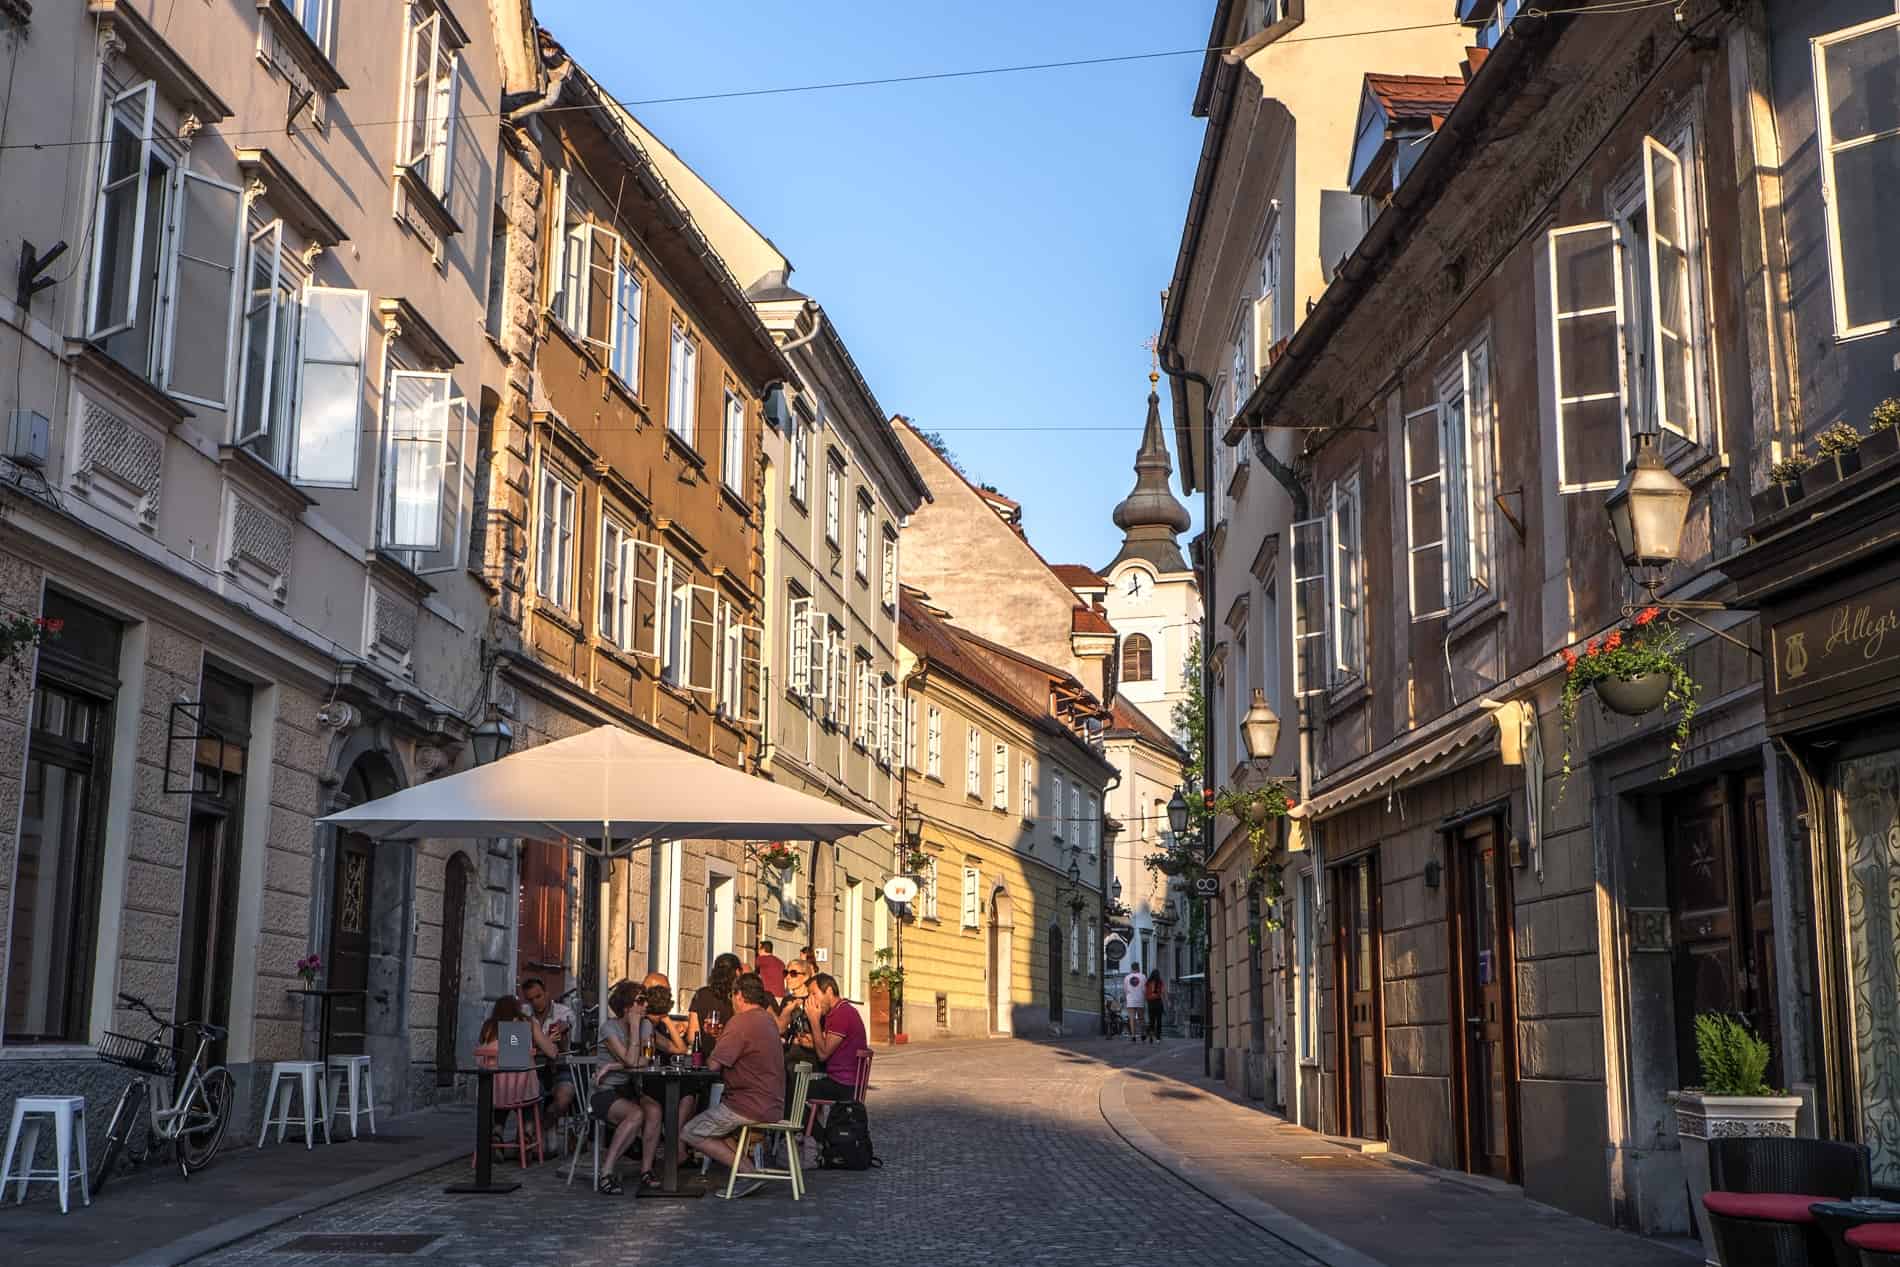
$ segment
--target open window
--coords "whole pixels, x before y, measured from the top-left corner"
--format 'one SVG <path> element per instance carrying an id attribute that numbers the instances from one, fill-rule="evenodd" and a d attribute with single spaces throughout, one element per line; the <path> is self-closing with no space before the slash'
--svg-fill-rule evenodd
<path id="1" fill-rule="evenodd" d="M 630 538 L 624 541 L 623 574 L 630 593 L 632 623 L 624 647 L 631 652 L 651 658 L 657 666 L 663 655 L 667 631 L 666 624 L 670 561 L 662 548 L 654 543 Z"/>
<path id="2" fill-rule="evenodd" d="M 459 72 L 458 31 L 441 12 L 411 3 L 404 90 L 402 143 L 398 161 L 440 200 L 446 203 L 452 188 L 454 139 L 459 109 Z"/>
<path id="3" fill-rule="evenodd" d="M 1900 249 L 1896 248 L 1893 226 L 1900 197 L 1900 106 L 1896 105 L 1893 76 L 1900 54 L 1900 14 L 1882 17 L 1819 37 L 1814 43 L 1815 90 L 1828 232 L 1828 246 L 1836 336 L 1844 338 L 1879 332 L 1900 324 Z"/>
<path id="4" fill-rule="evenodd" d="M 1445 483 L 1440 443 L 1441 433 L 1439 409 L 1435 406 L 1406 414 L 1404 444 L 1406 487 L 1406 518 L 1408 538 L 1408 591 L 1413 621 L 1446 615 L 1449 584 L 1446 567 L 1445 530 Z"/>
<path id="5" fill-rule="evenodd" d="M 582 225 L 580 255 L 585 264 L 584 280 L 580 292 L 582 311 L 574 328 L 588 345 L 599 349 L 610 365 L 614 363 L 616 331 L 616 284 L 621 266 L 622 242 L 618 234 L 597 224 Z"/>
<path id="6" fill-rule="evenodd" d="M 1550 276 L 1550 329 L 1559 490 L 1563 495 L 1612 489 L 1620 479 L 1629 456 L 1630 440 L 1625 407 L 1626 310 L 1622 275 L 1617 263 L 1622 231 L 1611 221 L 1555 228 L 1547 234 L 1547 259 Z"/>
<path id="7" fill-rule="evenodd" d="M 760 720 L 760 649 L 763 632 L 759 627 L 742 622 L 734 605 L 722 598 L 716 598 L 715 633 L 719 650 L 719 682 L 717 694 L 717 710 L 721 716 L 744 725 L 757 725 Z"/>
<path id="8" fill-rule="evenodd" d="M 644 290 L 638 274 L 622 250 L 615 266 L 614 287 L 614 316 L 609 368 L 629 389 L 637 393 L 640 385 L 640 339 Z"/>
<path id="9" fill-rule="evenodd" d="M 698 342 L 677 321 L 672 327 L 669 351 L 669 372 L 667 414 L 667 426 L 669 431 L 690 447 L 696 444 L 696 403 Z"/>
<path id="10" fill-rule="evenodd" d="M 392 550 L 440 553 L 453 537 L 453 529 L 444 530 L 444 511 L 452 482 L 459 496 L 459 470 L 451 480 L 450 454 L 452 447 L 459 463 L 467 401 L 453 397 L 448 373 L 393 369 L 386 384 L 385 477 L 381 523 L 381 545 Z"/>
<path id="11" fill-rule="evenodd" d="M 1308 696 L 1324 691 L 1330 682 L 1327 651 L 1327 615 L 1330 602 L 1327 520 L 1323 517 L 1297 521 L 1291 525 L 1293 555 L 1291 560 L 1294 601 L 1292 605 L 1295 695 Z"/>
<path id="12" fill-rule="evenodd" d="M 353 488 L 356 484 L 369 302 L 367 291 L 310 285 L 304 288 L 297 418 L 289 475 L 294 482 L 311 486 Z"/>
<path id="13" fill-rule="evenodd" d="M 163 388 L 178 398 L 219 410 L 228 407 L 233 317 L 237 302 L 240 265 L 244 257 L 244 214 L 241 188 L 188 166 L 181 172 L 176 187 L 172 220 L 168 318 L 164 323 Z M 190 321 L 189 333 L 183 341 L 176 337 L 180 318 Z"/>
<path id="14" fill-rule="evenodd" d="M 603 515 L 599 567 L 599 588 L 600 604 L 597 633 L 604 641 L 621 650 L 633 650 L 635 630 L 632 535 L 621 523 L 610 515 Z"/>
<path id="15" fill-rule="evenodd" d="M 555 608 L 565 611 L 572 609 L 574 598 L 573 572 L 574 566 L 575 488 L 552 470 L 544 468 L 540 475 L 536 516 L 535 586 L 537 595 Z"/>
<path id="16" fill-rule="evenodd" d="M 1257 294 L 1253 304 L 1252 332 L 1253 336 L 1253 372 L 1256 380 L 1266 373 L 1272 358 L 1272 350 L 1277 340 L 1277 310 L 1279 283 L 1281 229 L 1277 212 L 1269 224 L 1262 253 Z"/>
<path id="17" fill-rule="evenodd" d="M 1334 483 L 1329 494 L 1328 527 L 1332 549 L 1331 572 L 1331 624 L 1335 681 L 1361 676 L 1364 668 L 1363 594 L 1364 588 L 1360 490 L 1357 477 Z"/>
<path id="18" fill-rule="evenodd" d="M 99 340 L 133 328 L 138 318 L 141 294 L 150 295 L 144 285 L 147 254 L 157 250 L 156 209 L 162 205 L 162 189 L 153 189 L 156 84 L 148 81 L 121 90 L 110 98 L 105 120 L 95 224 L 87 338 Z"/>
<path id="19" fill-rule="evenodd" d="M 1643 350 L 1648 363 L 1642 382 L 1647 404 L 1644 429 L 1668 431 L 1692 443 L 1700 440 L 1696 404 L 1695 340 L 1692 335 L 1691 281 L 1688 215 L 1683 166 L 1676 153 L 1653 137 L 1644 137 L 1643 179 L 1646 214 L 1644 249 L 1647 339 Z"/>
<path id="20" fill-rule="evenodd" d="M 795 594 L 790 598 L 788 626 L 788 645 L 790 665 L 788 689 L 794 695 L 808 698 L 811 688 L 812 651 L 809 630 L 810 616 L 813 604 L 811 598 Z"/>
<path id="21" fill-rule="evenodd" d="M 234 443 L 249 448 L 273 467 L 282 467 L 282 440 L 291 427 L 292 368 L 296 362 L 299 325 L 296 282 L 287 270 L 283 242 L 284 223 L 274 219 L 250 234 L 246 270 L 247 281 L 242 316 L 240 395 L 234 427 Z"/>

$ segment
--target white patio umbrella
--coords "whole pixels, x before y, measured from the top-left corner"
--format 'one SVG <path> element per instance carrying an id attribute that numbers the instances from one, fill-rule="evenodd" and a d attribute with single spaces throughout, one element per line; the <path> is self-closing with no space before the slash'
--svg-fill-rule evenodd
<path id="1" fill-rule="evenodd" d="M 656 841 L 668 839 L 793 839 L 834 840 L 885 825 L 880 820 L 718 763 L 697 754 L 611 726 L 601 726 L 583 734 L 519 751 L 492 763 L 409 788 L 327 816 L 319 821 L 378 839 L 519 837 L 558 838 L 575 848 L 609 858 L 622 857 Z"/>
<path id="2" fill-rule="evenodd" d="M 555 839 L 576 850 L 612 860 L 666 839 L 761 840 L 765 839 L 834 840 L 886 825 L 881 820 L 717 763 L 697 754 L 611 726 L 601 726 L 583 734 L 516 752 L 495 762 L 403 790 L 324 817 L 320 822 L 381 840 L 508 837 Z M 598 998 L 604 1014 L 607 972 L 603 921 Z"/>

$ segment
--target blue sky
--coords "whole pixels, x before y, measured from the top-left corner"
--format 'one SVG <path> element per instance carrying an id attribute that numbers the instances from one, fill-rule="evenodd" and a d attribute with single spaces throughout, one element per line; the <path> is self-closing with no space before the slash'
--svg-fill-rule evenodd
<path id="1" fill-rule="evenodd" d="M 1128 489 L 1146 401 L 1148 354 L 1141 345 L 1158 324 L 1158 295 L 1169 279 L 1202 129 L 1188 113 L 1200 60 L 1184 56 L 1109 65 L 728 100 L 637 106 L 636 113 L 792 259 L 796 285 L 825 304 L 884 406 L 943 434 L 971 474 L 1022 502 L 1030 539 L 1050 560 L 1105 565 L 1120 541 L 1108 514 Z M 1085 5 L 971 0 L 945 6 L 817 0 L 795 5 L 729 0 L 628 7 L 625 25 L 603 23 L 600 0 L 536 0 L 538 16 L 615 96 L 631 100 L 1193 48 L 1204 43 L 1212 4 L 1119 0 Z"/>

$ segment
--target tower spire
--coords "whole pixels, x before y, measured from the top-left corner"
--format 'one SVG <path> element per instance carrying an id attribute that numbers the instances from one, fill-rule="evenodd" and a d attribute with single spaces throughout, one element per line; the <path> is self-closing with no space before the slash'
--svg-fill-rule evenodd
<path id="1" fill-rule="evenodd" d="M 1147 413 L 1142 440 L 1134 462 L 1136 481 L 1130 493 L 1113 510 L 1113 522 L 1125 532 L 1121 548 L 1105 572 L 1131 558 L 1144 560 L 1163 572 L 1180 572 L 1188 569 L 1175 537 L 1192 525 L 1188 510 L 1175 498 L 1169 486 L 1172 465 L 1164 437 L 1159 409 L 1158 372 L 1151 368 Z"/>

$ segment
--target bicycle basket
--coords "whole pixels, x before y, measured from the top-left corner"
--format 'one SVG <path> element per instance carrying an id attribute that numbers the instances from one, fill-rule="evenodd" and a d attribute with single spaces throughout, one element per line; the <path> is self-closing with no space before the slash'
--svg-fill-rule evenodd
<path id="1" fill-rule="evenodd" d="M 172 1048 L 149 1040 L 106 1031 L 97 1049 L 99 1058 L 105 1062 L 149 1074 L 169 1076 L 176 1071 L 176 1053 Z"/>

